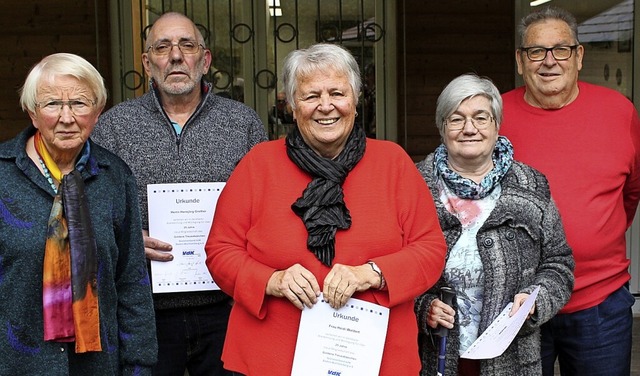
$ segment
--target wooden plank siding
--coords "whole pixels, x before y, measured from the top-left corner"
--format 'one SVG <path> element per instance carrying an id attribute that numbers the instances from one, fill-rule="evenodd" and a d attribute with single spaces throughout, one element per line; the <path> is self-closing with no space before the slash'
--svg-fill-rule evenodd
<path id="1" fill-rule="evenodd" d="M 58 52 L 68 52 L 80 55 L 96 66 L 104 78 L 108 89 L 112 88 L 111 79 L 111 62 L 109 36 L 109 0 L 96 0 L 92 1 L 80 0 L 5 0 L 0 3 L 0 28 L 4 31 L 0 37 L 0 78 L 4 84 L 0 87 L 0 140 L 5 140 L 14 136 L 29 124 L 29 116 L 20 109 L 18 91 L 32 66 L 47 55 Z"/>
<path id="2" fill-rule="evenodd" d="M 514 2 L 510 0 L 482 0 L 476 1 L 450 0 L 445 2 L 427 1 L 410 1 L 398 2 L 399 27 L 398 36 L 398 138 L 399 142 L 416 161 L 422 159 L 440 143 L 440 137 L 436 129 L 434 119 L 436 99 L 446 84 L 460 74 L 472 72 L 491 78 L 502 93 L 515 86 L 514 73 L 515 69 L 514 52 Z"/>

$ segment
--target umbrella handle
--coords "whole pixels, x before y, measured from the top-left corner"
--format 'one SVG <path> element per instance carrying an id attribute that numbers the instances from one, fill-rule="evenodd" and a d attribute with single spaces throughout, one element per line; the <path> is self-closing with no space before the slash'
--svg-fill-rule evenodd
<path id="1" fill-rule="evenodd" d="M 454 289 L 447 286 L 445 286 L 440 289 L 441 294 L 440 299 L 446 304 L 452 307 L 453 301 L 456 295 Z M 445 337 L 448 335 L 449 329 L 442 326 L 438 325 L 434 332 L 434 334 L 440 337 Z"/>
<path id="2" fill-rule="evenodd" d="M 438 357 L 438 369 L 437 376 L 444 376 L 446 353 L 446 345 L 449 329 L 439 325 L 437 329 L 436 335 L 440 336 L 439 352 Z M 446 305 L 452 306 L 453 301 L 455 297 L 455 289 L 445 286 L 441 288 L 441 299 Z"/>

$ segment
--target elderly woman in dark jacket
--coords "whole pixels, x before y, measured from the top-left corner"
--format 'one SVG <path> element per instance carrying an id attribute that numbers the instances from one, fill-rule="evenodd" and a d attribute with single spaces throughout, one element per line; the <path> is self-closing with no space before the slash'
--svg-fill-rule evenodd
<path id="1" fill-rule="evenodd" d="M 91 141 L 89 137 L 106 102 L 107 92 L 99 72 L 85 59 L 74 54 L 58 53 L 43 58 L 29 73 L 21 90 L 21 103 L 32 123 L 16 137 L 0 145 L 0 295 L 0 323 L 0 375 L 95 376 L 150 376 L 158 355 L 151 290 L 145 262 L 141 225 L 136 193 L 136 182 L 131 171 L 121 159 Z"/>
<path id="2" fill-rule="evenodd" d="M 573 285 L 573 260 L 571 250 L 567 244 L 558 211 L 551 197 L 547 180 L 542 174 L 527 165 L 514 161 L 512 146 L 507 139 L 497 135 L 502 117 L 502 102 L 499 92 L 490 80 L 467 73 L 455 79 L 442 91 L 437 103 L 436 122 L 444 143 L 417 166 L 431 190 L 448 247 L 446 267 L 438 283 L 416 300 L 415 308 L 420 329 L 421 356 L 423 364 L 422 375 L 435 375 L 438 353 L 433 331 L 440 325 L 451 329 L 446 348 L 445 375 L 541 375 L 539 327 L 553 316 L 569 299 Z M 462 354 L 510 302 L 514 303 L 511 313 L 515 313 L 538 285 L 540 290 L 530 315 L 514 340 L 503 354 L 493 359 L 473 360 L 459 358 Z M 439 300 L 439 290 L 444 286 L 452 287 L 457 292 L 452 307 Z"/>

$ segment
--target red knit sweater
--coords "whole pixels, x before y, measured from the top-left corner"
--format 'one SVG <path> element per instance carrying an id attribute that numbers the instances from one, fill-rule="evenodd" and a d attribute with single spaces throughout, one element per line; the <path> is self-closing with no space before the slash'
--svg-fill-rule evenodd
<path id="1" fill-rule="evenodd" d="M 319 262 L 306 247 L 307 232 L 300 218 L 293 213 L 290 206 L 300 195 L 312 178 L 288 160 L 283 139 L 257 145 L 239 164 L 230 178 L 219 200 L 211 232 L 206 245 L 208 267 L 218 285 L 235 299 L 222 357 L 226 368 L 249 375 L 290 375 L 301 311 L 286 299 L 266 296 L 264 292 L 269 278 L 275 270 L 285 269 L 298 262 L 314 274 L 320 286 L 330 269 Z M 352 217 L 351 229 L 337 231 L 335 263 L 361 265 L 372 259 L 381 268 L 387 282 L 388 291 L 369 290 L 353 296 L 391 308 L 390 317 L 380 375 L 417 375 L 420 368 L 417 344 L 417 327 L 413 307 L 413 299 L 434 284 L 441 275 L 446 248 L 431 196 L 425 183 L 407 154 L 397 145 L 387 141 L 367 140 L 366 151 L 362 159 L 349 174 L 343 185 L 345 201 Z"/>
<path id="2" fill-rule="evenodd" d="M 561 312 L 568 313 L 596 306 L 630 279 L 628 271 L 629 261 L 626 256 L 625 232 L 632 222 L 640 195 L 640 122 L 633 104 L 616 91 L 579 81 L 579 94 L 576 100 L 559 110 L 544 110 L 528 105 L 524 100 L 525 89 L 521 87 L 503 95 L 504 105 L 504 120 L 499 132 L 510 139 L 514 146 L 516 159 L 531 165 L 546 175 L 563 221 L 569 245 L 572 247 L 576 264 L 574 291 L 570 300 Z"/>

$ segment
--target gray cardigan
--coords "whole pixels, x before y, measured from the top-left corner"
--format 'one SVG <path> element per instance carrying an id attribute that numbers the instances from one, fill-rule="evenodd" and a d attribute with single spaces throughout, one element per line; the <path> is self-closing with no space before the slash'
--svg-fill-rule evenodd
<path id="1" fill-rule="evenodd" d="M 505 376 L 542 374 L 540 352 L 540 325 L 550 319 L 569 299 L 574 284 L 573 273 L 574 263 L 571 250 L 566 241 L 564 231 L 558 211 L 551 197 L 547 180 L 542 174 L 527 165 L 515 161 L 501 181 L 502 193 L 493 211 L 477 234 L 477 243 L 485 274 L 484 289 L 485 293 L 479 330 L 481 334 L 506 305 L 511 302 L 517 293 L 531 293 L 537 284 L 541 287 L 536 302 L 535 313 L 525 324 L 505 353 L 495 359 L 481 360 L 481 375 Z M 429 307 L 446 281 L 442 277 L 431 289 L 416 299 L 415 307 L 420 333 L 419 337 L 423 367 L 421 375 L 435 375 L 437 362 L 437 337 L 433 336 L 426 322 Z M 433 168 L 433 153 L 424 160 L 416 164 L 431 190 L 443 232 L 449 249 L 456 243 L 461 233 L 461 225 L 457 218 L 448 212 L 440 200 L 434 181 Z M 459 332 L 457 325 L 450 332 L 447 344 L 445 375 L 450 376 L 457 375 L 457 364 L 459 357 Z"/>
<path id="2" fill-rule="evenodd" d="M 129 165 L 137 179 L 143 229 L 148 229 L 147 184 L 163 183 L 204 182 L 225 182 L 239 161 L 254 145 L 267 139 L 264 127 L 255 111 L 239 102 L 213 94 L 211 84 L 203 81 L 201 86 L 203 93 L 203 99 L 178 136 L 162 107 L 154 89 L 136 99 L 125 101 L 115 106 L 101 116 L 91 136 L 92 140 L 117 154 Z M 229 298 L 220 291 L 208 292 L 191 292 L 153 295 L 156 309 L 196 306 L 217 302 Z"/>

